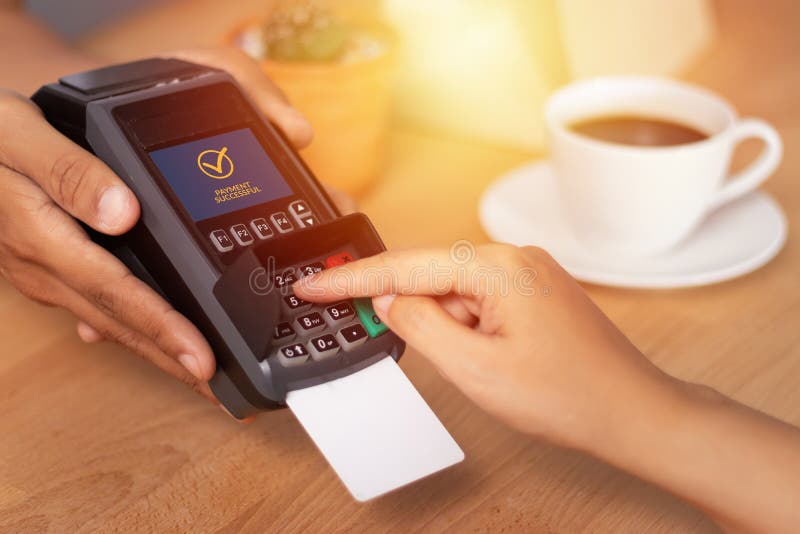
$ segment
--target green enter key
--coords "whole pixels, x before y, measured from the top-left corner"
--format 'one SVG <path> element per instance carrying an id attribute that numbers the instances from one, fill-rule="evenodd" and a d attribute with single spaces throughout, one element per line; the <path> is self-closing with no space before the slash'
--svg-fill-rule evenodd
<path id="1" fill-rule="evenodd" d="M 372 339 L 384 333 L 389 329 L 379 318 L 374 311 L 370 298 L 360 298 L 353 301 L 358 317 Z"/>

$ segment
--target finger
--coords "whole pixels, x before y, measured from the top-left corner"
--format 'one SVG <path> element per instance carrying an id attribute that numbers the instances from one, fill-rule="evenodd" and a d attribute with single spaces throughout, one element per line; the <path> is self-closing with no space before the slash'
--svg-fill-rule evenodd
<path id="1" fill-rule="evenodd" d="M 523 287 L 540 269 L 544 271 L 555 269 L 555 265 L 546 253 L 536 254 L 531 251 L 505 244 L 492 244 L 475 247 L 466 243 L 463 251 L 454 245 L 451 249 L 416 249 L 387 251 L 303 278 L 294 284 L 294 291 L 301 297 L 312 302 L 327 302 L 350 297 L 362 297 L 389 294 L 442 296 L 450 293 L 478 299 L 479 305 L 486 296 L 507 296 L 511 299 L 524 296 L 517 285 Z"/>
<path id="2" fill-rule="evenodd" d="M 5 278 L 22 294 L 27 298 L 38 303 L 49 306 L 60 306 L 66 286 L 38 265 L 16 258 L 5 256 L 3 260 L 3 265 L 0 271 Z"/>
<path id="3" fill-rule="evenodd" d="M 139 205 L 134 195 L 122 181 L 101 161 L 62 135 L 46 122 L 37 108 L 32 103 L 0 92 L 0 114 L 3 118 L 3 129 L 9 135 L 0 135 L 0 163 L 28 177 L 37 184 L 62 208 L 98 231 L 114 235 L 124 233 L 134 225 L 139 216 Z"/>
<path id="4" fill-rule="evenodd" d="M 21 260 L 13 260 L 4 270 L 7 278 L 20 292 L 31 299 L 57 305 L 70 311 L 79 318 L 79 333 L 81 337 L 106 339 L 119 343 L 152 363 L 169 374 L 194 387 L 204 381 L 186 370 L 186 366 L 167 355 L 149 339 L 119 323 L 73 289 L 39 265 Z"/>
<path id="5" fill-rule="evenodd" d="M 101 333 L 88 324 L 82 321 L 79 321 L 76 328 L 78 336 L 83 342 L 88 343 L 95 343 L 105 340 Z"/>
<path id="6" fill-rule="evenodd" d="M 50 255 L 43 259 L 46 267 L 70 287 L 107 315 L 130 330 L 153 342 L 162 352 L 168 355 L 199 380 L 209 380 L 215 371 L 215 361 L 210 346 L 195 326 L 173 308 L 151 288 L 130 273 L 127 268 L 108 252 L 88 240 L 82 244 L 78 253 L 74 250 L 64 251 L 57 247 Z"/>
<path id="7" fill-rule="evenodd" d="M 477 325 L 478 321 L 478 312 L 473 311 L 467 304 L 464 297 L 458 295 L 450 294 L 435 299 L 438 304 L 456 321 L 463 325 L 471 328 Z"/>
<path id="8" fill-rule="evenodd" d="M 301 278 L 294 286 L 295 292 L 304 299 L 316 302 L 327 302 L 349 297 L 362 297 L 389 294 L 442 296 L 450 293 L 473 297 L 500 293 L 507 290 L 513 276 L 503 255 L 490 252 L 486 258 L 478 259 L 475 255 L 463 261 L 445 249 L 414 249 L 401 251 L 388 251 L 338 267 L 320 272 L 308 277 Z"/>
<path id="9" fill-rule="evenodd" d="M 100 337 L 98 341 L 109 340 L 123 346 L 135 355 L 144 359 L 165 373 L 188 385 L 192 390 L 216 404 L 220 403 L 213 394 L 204 379 L 199 379 L 182 364 L 163 352 L 160 348 L 149 339 L 119 323 L 95 307 L 88 301 L 74 292 L 69 301 L 65 303 L 65 307 L 82 318 L 79 325 L 83 325 Z"/>
<path id="10" fill-rule="evenodd" d="M 248 425 L 255 420 L 255 416 L 250 416 L 240 419 L 235 416 L 221 403 L 217 400 L 217 405 L 220 409 L 225 414 L 232 419 L 241 424 Z M 208 387 L 209 392 L 212 391 Z"/>
<path id="11" fill-rule="evenodd" d="M 312 124 L 301 112 L 292 106 L 284 103 L 278 98 L 274 84 L 270 82 L 251 91 L 256 103 L 265 115 L 280 128 L 295 148 L 300 149 L 308 147 L 313 142 L 314 132 Z"/>
<path id="12" fill-rule="evenodd" d="M 331 199 L 343 215 L 354 213 L 358 211 L 358 205 L 354 199 L 350 195 L 326 184 L 324 186 L 327 193 L 331 198 Z"/>
<path id="13" fill-rule="evenodd" d="M 393 331 L 432 362 L 447 375 L 453 377 L 455 367 L 482 365 L 486 355 L 491 353 L 489 338 L 459 323 L 432 298 L 424 296 L 402 296 L 384 295 L 373 299 L 373 307 L 380 318 Z"/>
<path id="14" fill-rule="evenodd" d="M 290 105 L 285 95 L 263 71 L 256 61 L 240 50 L 233 48 L 216 48 L 196 49 L 171 52 L 168 56 L 206 65 L 226 71 L 238 81 L 264 114 L 279 127 L 296 148 L 303 148 L 309 145 L 313 138 L 313 128 L 309 121 L 295 108 Z"/>
<path id="15" fill-rule="evenodd" d="M 134 354 L 148 361 L 164 372 L 190 386 L 194 391 L 218 404 L 218 402 L 208 387 L 205 379 L 199 379 L 182 364 L 174 358 L 164 352 L 150 339 L 118 322 L 70 287 L 62 284 L 63 288 L 59 290 L 58 304 L 67 309 L 79 318 L 79 326 L 83 325 L 102 339 L 112 341 L 126 348 Z"/>
<path id="16" fill-rule="evenodd" d="M 440 280 L 431 281 L 428 275 L 433 268 L 452 263 L 446 252 L 439 249 L 416 249 L 418 250 L 384 252 L 374 256 L 352 262 L 342 266 L 322 271 L 311 276 L 304 277 L 294 284 L 293 289 L 298 296 L 314 302 L 327 302 L 349 297 L 363 297 L 393 294 L 443 295 L 452 292 L 452 273 L 443 272 Z"/>
<path id="17" fill-rule="evenodd" d="M 98 333 L 103 339 L 107 339 L 125 347 L 135 355 L 144 359 L 165 373 L 188 385 L 192 390 L 216 404 L 220 403 L 213 394 L 205 380 L 199 379 L 168 355 L 162 352 L 152 341 L 132 330 L 117 322 L 92 306 L 88 301 L 78 302 L 77 298 L 67 306 L 93 324 L 90 328 Z"/>

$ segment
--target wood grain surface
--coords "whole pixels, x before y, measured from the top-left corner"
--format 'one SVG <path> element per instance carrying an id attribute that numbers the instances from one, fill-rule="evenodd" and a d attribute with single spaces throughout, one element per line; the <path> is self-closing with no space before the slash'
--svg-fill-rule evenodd
<path id="1" fill-rule="evenodd" d="M 420 356 L 409 350 L 400 364 L 463 448 L 467 459 L 459 466 L 365 505 L 353 501 L 287 409 L 264 414 L 249 426 L 237 423 L 178 383 L 113 345 L 82 345 L 75 333 L 75 320 L 62 311 L 28 302 L 4 281 L 0 286 L 0 532 L 147 531 L 249 532 L 408 531 L 442 532 L 713 532 L 718 529 L 698 510 L 657 488 L 581 454 L 548 446 L 514 432 L 487 416 L 438 375 Z M 719 2 L 717 9 L 719 40 L 687 77 L 726 95 L 743 114 L 763 117 L 782 133 L 787 150 L 780 169 L 765 187 L 785 208 L 791 230 L 786 248 L 770 265 L 744 278 L 710 287 L 675 291 L 635 291 L 586 286 L 592 297 L 654 362 L 683 379 L 707 383 L 745 403 L 800 425 L 800 264 L 800 105 L 800 3 L 740 1 Z M 390 246 L 447 245 L 458 239 L 486 242 L 477 220 L 476 207 L 480 192 L 499 174 L 537 156 L 455 139 L 445 139 L 398 126 L 392 130 L 390 159 L 384 178 L 359 201 Z M 86 41 L 86 46 L 118 58 L 214 40 L 216 30 L 265 2 L 214 2 L 202 0 L 168 5 L 149 18 L 142 14 Z"/>

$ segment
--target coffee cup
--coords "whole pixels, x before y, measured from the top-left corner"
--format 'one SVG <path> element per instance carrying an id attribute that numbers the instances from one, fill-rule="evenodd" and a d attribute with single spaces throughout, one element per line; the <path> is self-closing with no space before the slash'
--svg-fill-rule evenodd
<path id="1" fill-rule="evenodd" d="M 561 201 L 576 238 L 588 248 L 601 254 L 652 255 L 667 251 L 680 243 L 714 210 L 754 190 L 770 176 L 782 158 L 782 142 L 776 130 L 764 121 L 750 118 L 740 119 L 734 109 L 722 98 L 702 88 L 665 78 L 625 76 L 597 78 L 571 84 L 553 94 L 545 104 L 545 120 Z M 605 117 L 641 118 L 693 129 L 703 133 L 702 138 L 680 144 L 631 144 L 590 136 L 575 128 L 575 124 Z M 753 163 L 737 174 L 729 175 L 729 167 L 734 150 L 741 141 L 750 138 L 762 139 L 765 146 Z"/>

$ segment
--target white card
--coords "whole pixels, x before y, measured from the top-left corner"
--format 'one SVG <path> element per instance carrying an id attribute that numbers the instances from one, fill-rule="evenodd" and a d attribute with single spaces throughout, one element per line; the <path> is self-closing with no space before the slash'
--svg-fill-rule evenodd
<path id="1" fill-rule="evenodd" d="M 386 358 L 354 374 L 304 389 L 288 392 L 287 401 L 288 405 L 355 499 L 364 502 L 457 463 L 464 459 L 463 452 L 392 358 Z"/>

